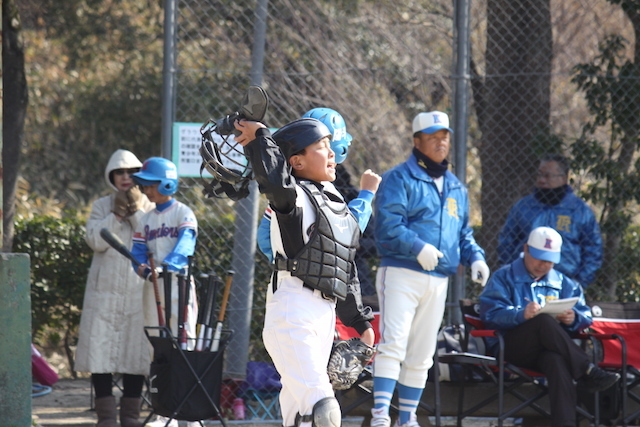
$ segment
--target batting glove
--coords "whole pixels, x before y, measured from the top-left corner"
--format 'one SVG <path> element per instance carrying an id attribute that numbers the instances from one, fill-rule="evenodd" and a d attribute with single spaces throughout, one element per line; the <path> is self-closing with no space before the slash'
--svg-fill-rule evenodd
<path id="1" fill-rule="evenodd" d="M 477 260 L 472 263 L 471 268 L 471 275 L 472 281 L 476 283 L 480 283 L 483 288 L 486 284 L 490 275 L 490 270 L 488 266 L 485 261 L 481 260 Z"/>
<path id="2" fill-rule="evenodd" d="M 436 247 L 430 244 L 426 243 L 417 256 L 418 261 L 424 270 L 429 271 L 433 271 L 436 267 L 438 265 L 439 259 L 443 257 L 443 253 L 439 251 Z"/>

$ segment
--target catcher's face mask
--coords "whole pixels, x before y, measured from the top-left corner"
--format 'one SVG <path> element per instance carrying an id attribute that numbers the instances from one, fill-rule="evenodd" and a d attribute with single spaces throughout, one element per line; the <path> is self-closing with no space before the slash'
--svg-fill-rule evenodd
<path id="1" fill-rule="evenodd" d="M 251 165 L 244 153 L 243 147 L 230 135 L 238 136 L 240 133 L 234 128 L 234 121 L 244 119 L 255 121 L 263 121 L 268 105 L 268 98 L 266 93 L 260 86 L 251 86 L 246 94 L 240 111 L 234 113 L 216 121 L 210 119 L 201 127 L 202 143 L 199 151 L 203 161 L 200 168 L 201 174 L 205 168 L 214 177 L 210 184 L 205 184 L 203 192 L 208 197 L 224 198 L 225 196 L 235 200 L 239 200 L 249 195 L 248 184 L 252 178 Z"/>

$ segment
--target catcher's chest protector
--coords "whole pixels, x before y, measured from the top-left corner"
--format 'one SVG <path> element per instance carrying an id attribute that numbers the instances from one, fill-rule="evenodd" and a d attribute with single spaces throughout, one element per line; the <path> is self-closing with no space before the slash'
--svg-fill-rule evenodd
<path id="1" fill-rule="evenodd" d="M 339 210 L 333 209 L 327 202 L 327 196 L 320 192 L 315 185 L 301 181 L 300 186 L 308 195 L 316 210 L 316 223 L 308 242 L 296 256 L 290 259 L 276 258 L 276 270 L 288 270 L 291 275 L 300 278 L 307 285 L 322 292 L 327 296 L 334 297 L 344 300 L 347 294 L 347 284 L 350 278 L 352 265 L 359 242 L 360 232 L 357 221 L 348 208 L 346 203 L 342 203 Z"/>

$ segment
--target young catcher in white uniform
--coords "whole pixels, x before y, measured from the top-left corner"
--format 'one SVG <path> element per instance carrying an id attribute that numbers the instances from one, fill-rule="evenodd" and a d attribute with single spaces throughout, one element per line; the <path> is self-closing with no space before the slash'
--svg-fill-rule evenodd
<path id="1" fill-rule="evenodd" d="M 323 123 L 313 118 L 302 118 L 285 125 L 272 135 L 262 123 L 243 120 L 234 124 L 241 133 L 235 140 L 243 145 L 262 193 L 266 195 L 274 213 L 271 224 L 271 243 L 273 248 L 275 269 L 268 292 L 263 338 L 265 346 L 281 376 L 282 386 L 280 401 L 284 426 L 336 427 L 341 425 L 341 412 L 327 374 L 327 365 L 334 337 L 336 312 L 344 323 L 355 328 L 366 344 L 373 345 L 374 333 L 369 322 L 374 316 L 362 304 L 359 290 L 354 284 L 355 267 L 353 261 L 360 234 L 358 224 L 340 195 L 322 186 L 321 182 L 335 180 L 335 153 L 330 149 L 331 133 Z"/>

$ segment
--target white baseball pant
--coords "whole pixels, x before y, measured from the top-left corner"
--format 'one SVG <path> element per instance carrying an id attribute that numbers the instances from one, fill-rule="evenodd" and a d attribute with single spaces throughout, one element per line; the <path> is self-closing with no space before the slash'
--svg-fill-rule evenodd
<path id="1" fill-rule="evenodd" d="M 324 397 L 333 397 L 334 393 L 327 374 L 327 367 L 335 332 L 335 303 L 322 297 L 321 293 L 303 287 L 301 281 L 283 272 L 279 272 L 279 281 L 276 293 L 268 296 L 263 333 L 264 344 L 281 376 L 282 388 L 280 394 L 280 403 L 284 426 L 294 426 L 296 414 L 311 415 L 314 404 Z"/>
<path id="2" fill-rule="evenodd" d="M 443 317 L 447 295 L 448 279 L 404 268 L 390 267 L 382 267 L 378 269 L 376 284 L 380 307 L 380 341 L 374 361 L 374 376 L 393 379 L 404 385 L 415 388 L 424 388 L 437 346 L 437 337 Z"/>

